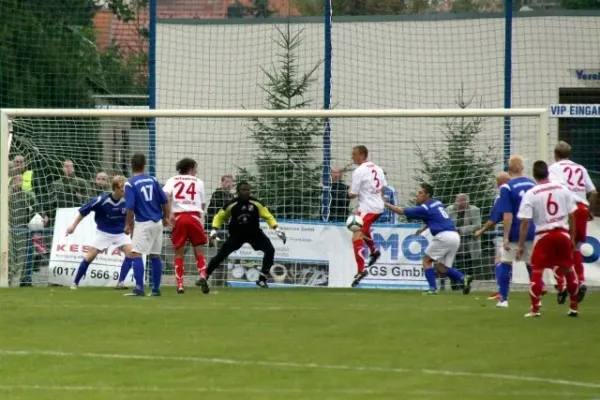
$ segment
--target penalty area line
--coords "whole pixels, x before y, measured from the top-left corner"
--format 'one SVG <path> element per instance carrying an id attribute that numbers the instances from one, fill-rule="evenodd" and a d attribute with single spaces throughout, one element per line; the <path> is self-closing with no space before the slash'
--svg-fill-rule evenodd
<path id="1" fill-rule="evenodd" d="M 0 349 L 0 356 L 33 356 L 64 357 L 103 359 L 137 360 L 160 361 L 170 361 L 241 366 L 255 366 L 300 369 L 313 369 L 387 373 L 412 373 L 417 374 L 472 377 L 496 380 L 526 382 L 532 382 L 574 387 L 600 389 L 600 382 L 584 382 L 562 379 L 517 375 L 460 371 L 425 369 L 397 368 L 389 368 L 369 366 L 335 365 L 308 363 L 226 359 L 222 358 L 210 358 L 187 356 L 166 356 L 146 354 L 121 354 L 99 353 L 74 353 L 58 351 L 32 350 L 8 350 Z"/>

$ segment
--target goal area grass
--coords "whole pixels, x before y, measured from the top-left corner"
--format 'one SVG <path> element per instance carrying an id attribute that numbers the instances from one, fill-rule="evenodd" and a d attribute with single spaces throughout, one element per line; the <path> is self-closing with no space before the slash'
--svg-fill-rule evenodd
<path id="1" fill-rule="evenodd" d="M 165 287 L 161 298 L 126 298 L 122 292 L 103 288 L 83 288 L 75 292 L 64 288 L 35 288 L 19 290 L 0 290 L 0 396 L 3 400 L 94 399 L 255 399 L 497 399 L 600 398 L 599 358 L 600 304 L 595 292 L 583 301 L 579 318 L 567 318 L 567 306 L 557 306 L 555 294 L 546 295 L 541 318 L 525 319 L 529 301 L 525 292 L 511 294 L 510 309 L 495 309 L 495 302 L 487 299 L 488 293 L 475 292 L 466 297 L 457 292 L 444 292 L 436 296 L 400 291 L 306 289 L 216 289 L 208 296 L 191 286 L 184 296 L 176 296 L 174 288 Z"/>

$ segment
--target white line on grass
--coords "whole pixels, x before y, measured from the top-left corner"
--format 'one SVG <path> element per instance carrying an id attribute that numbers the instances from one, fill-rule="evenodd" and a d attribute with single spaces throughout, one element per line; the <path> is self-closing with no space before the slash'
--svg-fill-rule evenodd
<path id="1" fill-rule="evenodd" d="M 286 368 L 337 370 L 367 372 L 396 373 L 417 373 L 431 375 L 459 376 L 494 379 L 499 380 L 543 383 L 574 387 L 591 388 L 600 388 L 600 382 L 583 382 L 561 379 L 504 374 L 424 369 L 396 368 L 390 368 L 366 366 L 338 365 L 328 365 L 324 364 L 266 361 L 241 360 L 217 358 L 208 358 L 185 356 L 167 356 L 143 354 L 73 353 L 58 351 L 32 350 L 0 350 L 0 355 L 9 356 L 42 356 L 65 357 L 83 357 L 101 359 L 113 359 L 136 360 L 194 362 L 198 363 L 272 367 Z"/>
<path id="2" fill-rule="evenodd" d="M 44 385 L 6 385 L 0 384 L 0 390 L 11 391 L 19 390 L 40 391 L 102 392 L 114 391 L 123 392 L 150 393 L 222 393 L 257 394 L 273 393 L 280 394 L 336 394 L 359 395 L 381 395 L 388 394 L 422 396 L 439 396 L 448 397 L 447 391 L 409 389 L 405 390 L 357 389 L 359 388 L 334 389 L 276 388 L 226 387 L 180 387 L 176 388 L 162 387 L 153 387 L 109 386 L 105 385 L 95 386 Z M 519 391 L 494 391 L 494 396 L 519 397 L 581 397 L 581 393 L 562 392 Z M 477 393 L 470 391 L 472 395 Z"/>
<path id="3" fill-rule="evenodd" d="M 196 310 L 237 311 L 235 310 L 248 311 L 323 311 L 324 307 L 295 306 L 297 305 L 283 306 L 274 306 L 270 304 L 251 306 L 233 306 L 221 303 L 201 303 L 195 306 L 179 304 L 159 304 L 153 305 L 151 309 L 147 308 L 147 303 L 134 304 L 140 301 L 145 301 L 144 298 L 139 300 L 134 300 L 129 304 L 109 304 L 75 303 L 65 303 L 55 302 L 31 304 L 0 304 L 0 310 L 6 309 L 12 312 L 19 309 L 36 308 L 46 309 L 49 308 L 55 309 L 64 308 L 87 309 L 114 309 L 147 310 L 152 311 L 157 309 L 162 310 L 192 311 Z M 371 312 L 376 311 L 382 312 L 398 310 L 402 306 L 377 306 L 375 309 L 372 305 L 366 304 L 348 304 L 344 307 L 335 309 L 341 311 L 345 310 L 352 311 L 362 310 Z M 452 306 L 445 305 L 442 307 L 420 307 L 411 305 L 411 309 L 438 312 L 456 311 L 465 310 L 472 310 L 473 306 L 462 305 Z M 151 301 L 153 299 L 147 299 L 146 301 Z"/>

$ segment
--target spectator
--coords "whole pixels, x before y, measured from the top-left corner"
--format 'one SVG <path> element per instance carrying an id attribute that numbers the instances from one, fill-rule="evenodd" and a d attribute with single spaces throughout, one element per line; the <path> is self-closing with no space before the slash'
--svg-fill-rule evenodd
<path id="1" fill-rule="evenodd" d="M 22 191 L 34 191 L 34 181 L 33 183 L 34 174 L 32 170 L 27 170 L 27 164 L 24 156 L 18 155 L 14 157 L 10 171 L 11 181 L 15 176 L 20 176 L 22 181 Z M 12 186 L 10 180 L 8 185 Z"/>
<path id="2" fill-rule="evenodd" d="M 206 223 L 208 227 L 208 231 L 212 223 L 213 218 L 224 205 L 230 200 L 234 198 L 234 196 L 231 192 L 233 187 L 233 175 L 223 175 L 221 178 L 221 187 L 215 190 L 212 195 L 211 199 L 207 208 L 206 219 Z"/>
<path id="3" fill-rule="evenodd" d="M 348 216 L 350 200 L 349 195 L 349 189 L 347 185 L 342 182 L 343 170 L 339 168 L 336 168 L 331 170 L 331 178 L 332 182 L 331 187 L 331 195 L 330 216 L 329 221 L 334 222 L 344 222 Z"/>
<path id="4" fill-rule="evenodd" d="M 473 263 L 481 260 L 481 245 L 480 238 L 475 238 L 474 233 L 478 230 L 482 223 L 480 209 L 469 204 L 469 198 L 467 194 L 461 193 L 456 196 L 455 204 L 450 206 L 446 209 L 447 213 L 454 222 L 461 239 L 461 244 L 455 261 L 457 268 L 462 270 L 466 274 L 472 274 Z"/>
<path id="5" fill-rule="evenodd" d="M 110 187 L 108 175 L 104 172 L 99 172 L 96 176 L 94 182 L 92 186 L 92 193 L 93 197 L 97 197 L 107 192 L 111 191 L 111 187 Z"/>
<path id="6" fill-rule="evenodd" d="M 384 201 L 392 205 L 397 206 L 398 197 L 396 189 L 389 185 L 384 189 Z M 397 223 L 397 214 L 393 213 L 389 208 L 385 208 L 383 213 L 376 222 L 382 223 L 393 224 Z M 387 175 L 384 170 L 385 177 L 387 182 Z"/>
<path id="7" fill-rule="evenodd" d="M 52 183 L 50 190 L 50 199 L 54 214 L 58 208 L 68 208 L 79 207 L 88 200 L 89 194 L 89 188 L 85 180 L 76 176 L 73 162 L 69 160 L 65 160 L 63 163 L 63 176 Z"/>
<path id="8" fill-rule="evenodd" d="M 14 285 L 19 279 L 21 282 L 21 286 L 31 286 L 31 282 L 27 283 L 23 280 L 27 278 L 24 271 L 27 255 L 27 248 L 29 244 L 29 235 L 28 224 L 38 211 L 35 196 L 32 191 L 23 190 L 23 177 L 20 175 L 15 175 L 12 180 L 9 190 L 9 222 L 10 230 L 9 241 L 10 255 L 9 282 Z"/>

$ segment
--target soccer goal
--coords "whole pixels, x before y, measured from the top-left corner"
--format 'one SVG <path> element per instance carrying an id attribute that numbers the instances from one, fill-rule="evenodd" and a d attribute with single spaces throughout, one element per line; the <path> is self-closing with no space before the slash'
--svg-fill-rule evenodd
<path id="1" fill-rule="evenodd" d="M 473 273 L 478 281 L 492 281 L 495 248 L 493 232 L 476 241 L 471 235 L 487 218 L 496 194 L 495 173 L 503 169 L 509 154 L 523 154 L 529 168 L 535 159 L 547 159 L 549 134 L 547 109 L 466 109 L 281 110 L 1 109 L 0 172 L 1 205 L 0 210 L 0 286 L 70 285 L 78 264 L 91 245 L 96 228 L 90 215 L 72 236 L 64 235 L 81 205 L 110 188 L 110 178 L 116 175 L 130 176 L 130 156 L 138 151 L 147 155 L 147 171 L 163 183 L 176 172 L 174 167 L 180 158 L 192 157 L 198 162 L 198 176 L 206 183 L 207 225 L 223 203 L 234 196 L 236 182 L 247 181 L 252 185 L 253 194 L 265 203 L 287 234 L 288 242 L 284 245 L 272 235 L 277 257 L 271 272 L 276 283 L 295 285 L 349 287 L 355 268 L 349 234 L 343 223 L 357 205 L 346 198 L 352 170 L 351 152 L 354 145 L 366 145 L 370 160 L 382 167 L 390 187 L 384 192 L 387 200 L 401 206 L 414 205 L 415 191 L 420 181 L 433 184 L 436 198 L 443 202 L 465 238 L 455 266 Z M 426 286 L 419 264 L 430 235 L 414 235 L 420 224 L 385 213 L 373 229 L 374 241 L 383 254 L 361 286 L 415 288 Z M 212 285 L 224 284 L 244 286 L 255 279 L 261 256 L 245 246 L 222 265 Z M 123 254 L 110 248 L 92 264 L 81 286 L 115 286 Z M 173 254 L 169 230 L 165 228 L 163 256 L 165 271 L 164 284 L 173 284 Z M 185 254 L 186 278 L 193 282 L 196 272 L 191 250 Z M 207 259 L 215 252 L 214 248 L 206 248 Z"/>

